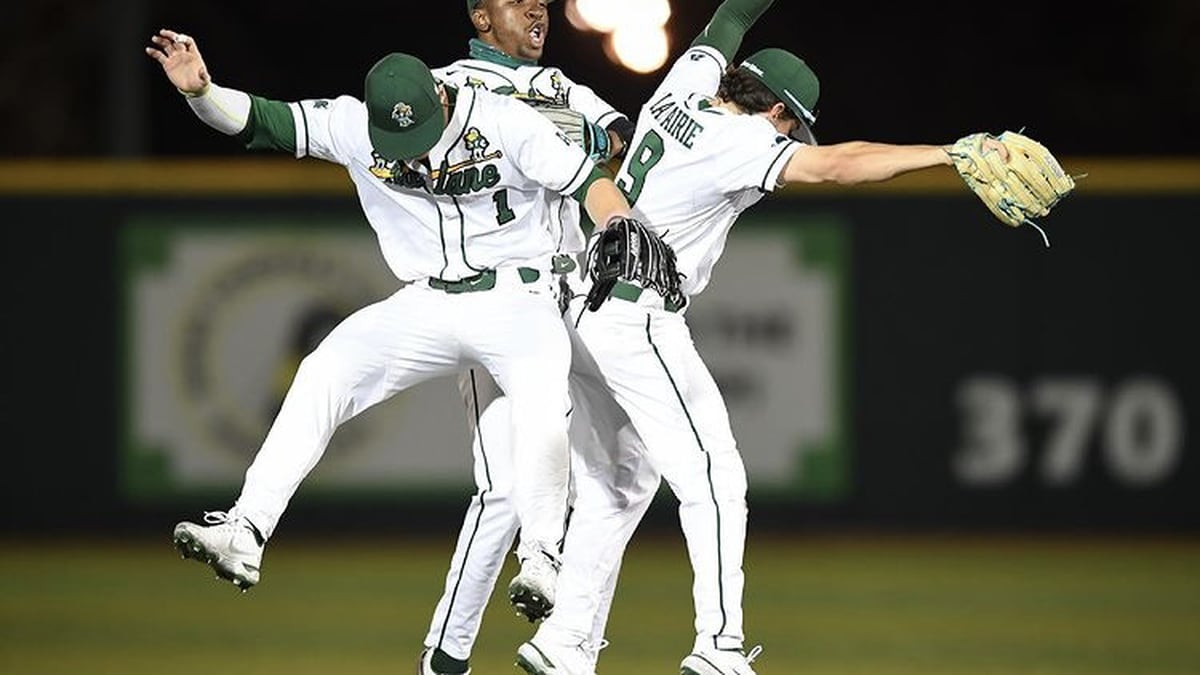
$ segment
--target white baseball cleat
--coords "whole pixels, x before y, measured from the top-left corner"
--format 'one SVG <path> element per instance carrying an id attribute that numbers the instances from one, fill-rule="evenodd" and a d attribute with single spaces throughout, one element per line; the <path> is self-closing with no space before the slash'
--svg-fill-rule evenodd
<path id="1" fill-rule="evenodd" d="M 680 675 L 757 675 L 750 665 L 762 651 L 761 646 L 756 646 L 748 654 L 744 654 L 739 650 L 720 650 L 705 648 L 697 649 L 683 659 L 680 665 Z"/>
<path id="2" fill-rule="evenodd" d="M 531 675 L 596 675 L 595 666 L 598 651 L 605 643 L 596 648 L 588 642 L 580 642 L 572 644 L 555 642 L 539 635 L 520 645 L 517 651 L 516 665 Z"/>
<path id="3" fill-rule="evenodd" d="M 255 527 L 245 518 L 225 512 L 204 512 L 204 525 L 188 522 L 181 522 L 174 528 L 173 541 L 182 557 L 198 560 L 210 566 L 220 578 L 230 581 L 244 592 L 259 582 L 264 539 Z"/>
<path id="4" fill-rule="evenodd" d="M 460 671 L 456 670 L 452 673 L 449 671 L 436 670 L 432 662 L 436 649 L 433 647 L 426 647 L 422 653 L 418 666 L 418 675 L 470 675 L 471 671 L 468 666 L 466 670 Z"/>
<path id="5" fill-rule="evenodd" d="M 519 614 L 533 622 L 543 619 L 552 613 L 555 600 L 555 590 L 558 573 L 559 563 L 548 554 L 543 552 L 538 552 L 527 557 L 522 563 L 520 571 L 509 584 L 508 591 L 510 602 Z"/>

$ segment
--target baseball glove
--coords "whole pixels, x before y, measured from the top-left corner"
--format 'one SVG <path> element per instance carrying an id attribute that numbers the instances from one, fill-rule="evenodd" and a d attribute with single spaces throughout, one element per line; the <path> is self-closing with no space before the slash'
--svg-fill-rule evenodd
<path id="1" fill-rule="evenodd" d="M 997 136 L 985 133 L 971 134 L 956 141 L 948 150 L 955 169 L 967 185 L 999 220 L 1015 228 L 1026 223 L 1038 227 L 1032 218 L 1047 215 L 1053 206 L 1070 193 L 1075 187 L 1075 180 L 1064 171 L 1051 152 L 1038 142 L 1018 132 L 1006 131 Z M 986 147 L 984 141 L 990 138 L 1002 144 L 1008 149 L 1008 161 L 1004 160 L 996 150 Z"/>
<path id="2" fill-rule="evenodd" d="M 666 300 L 680 307 L 685 303 L 680 286 L 682 279 L 676 268 L 675 251 L 656 234 L 639 221 L 631 218 L 617 217 L 610 221 L 608 226 L 594 235 L 588 252 L 587 267 L 592 286 L 588 293 L 586 305 L 589 310 L 596 311 L 607 300 L 618 281 L 633 282 L 645 289 L 655 291 Z"/>
<path id="3" fill-rule="evenodd" d="M 555 124 L 562 133 L 586 151 L 595 163 L 609 160 L 610 148 L 610 141 L 607 131 L 586 119 L 581 113 L 564 105 L 539 99 L 523 99 Z"/>

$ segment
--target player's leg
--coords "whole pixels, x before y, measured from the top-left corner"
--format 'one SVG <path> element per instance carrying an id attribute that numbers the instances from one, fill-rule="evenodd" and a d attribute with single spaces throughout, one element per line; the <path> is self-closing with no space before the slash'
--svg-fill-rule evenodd
<path id="1" fill-rule="evenodd" d="M 460 374 L 458 383 L 466 408 L 474 462 L 474 474 L 477 490 L 470 500 L 446 577 L 443 593 L 436 606 L 424 644 L 428 655 L 423 657 L 422 675 L 465 672 L 480 626 L 483 615 L 517 531 L 517 518 L 511 502 L 511 427 L 509 403 L 484 369 L 472 368 Z"/>
<path id="2" fill-rule="evenodd" d="M 607 644 L 605 632 L 616 588 L 623 554 L 655 491 L 651 489 L 629 494 L 618 500 L 602 495 L 601 491 L 584 489 L 577 493 L 565 543 L 555 611 L 540 626 L 534 636 L 518 650 L 518 662 L 523 664 L 528 672 L 540 674 L 564 672 L 573 675 L 589 675 L 595 671 L 600 652 Z M 644 462 L 644 484 L 658 485 L 657 473 Z M 559 669 L 549 668 L 548 663 L 559 664 Z"/>
<path id="3" fill-rule="evenodd" d="M 660 476 L 649 461 L 642 443 L 632 426 L 627 421 L 618 431 L 617 440 L 609 446 L 620 449 L 613 456 L 612 470 L 608 475 L 593 473 L 584 480 L 592 484 L 592 489 L 583 488 L 576 500 L 577 518 L 573 516 L 568 530 L 560 588 L 559 610 L 566 616 L 585 614 L 572 608 L 578 606 L 592 615 L 591 631 L 583 645 L 591 660 L 591 669 L 595 669 L 602 650 L 609 643 L 605 637 L 610 612 L 615 598 L 622 562 L 635 531 L 651 504 L 661 482 Z M 587 577 L 573 573 L 581 561 L 601 560 L 591 574 L 607 576 Z M 591 585 L 584 605 L 579 595 L 569 590 L 580 582 Z"/>
<path id="4" fill-rule="evenodd" d="M 745 470 L 733 436 L 724 402 L 712 376 L 698 354 L 682 316 L 657 310 L 646 311 L 630 303 L 607 303 L 592 317 L 585 317 L 578 328 L 605 377 L 645 443 L 654 464 L 679 500 L 679 515 L 695 577 L 693 591 L 696 613 L 697 649 L 739 650 L 743 641 L 742 623 L 743 561 L 747 511 Z"/>
<path id="5" fill-rule="evenodd" d="M 415 285 L 406 287 L 386 299 L 356 311 L 339 324 L 300 365 L 278 413 L 245 476 L 241 493 L 231 511 L 206 514 L 207 524 L 180 523 L 175 530 L 175 543 L 185 556 L 200 559 L 244 590 L 258 582 L 263 543 L 270 538 L 298 486 L 321 458 L 334 432 L 344 422 L 417 382 L 458 370 L 460 359 L 444 345 L 454 318 L 439 308 L 434 294 Z M 424 317 L 419 323 L 412 320 L 413 316 Z"/>
<path id="6" fill-rule="evenodd" d="M 642 442 L 596 372 L 585 372 L 590 358 L 578 349 L 573 353 L 571 388 L 573 407 L 570 429 L 574 502 L 565 542 L 555 610 L 518 653 L 518 660 L 525 659 L 529 672 L 542 672 L 541 661 L 572 664 L 566 671 L 588 673 L 594 670 L 600 649 L 605 645 L 604 632 L 617 581 L 622 556 L 633 533 L 656 492 L 660 480 L 645 455 Z"/>
<path id="7" fill-rule="evenodd" d="M 469 348 L 495 379 L 510 402 L 512 426 L 512 499 L 521 528 L 517 551 L 522 570 L 509 585 L 510 598 L 517 610 L 531 620 L 539 619 L 552 609 L 554 588 L 565 521 L 568 492 L 567 418 L 569 409 L 567 381 L 571 358 L 569 340 L 558 308 L 556 290 L 550 281 L 543 285 L 500 286 L 473 299 L 476 331 L 469 339 Z"/>
<path id="8" fill-rule="evenodd" d="M 594 613 L 592 632 L 589 641 L 595 648 L 593 652 L 593 669 L 600 654 L 600 650 L 609 643 L 605 637 L 609 617 L 616 593 L 624 552 L 628 547 L 634 531 L 651 505 L 661 483 L 661 477 L 651 463 L 640 438 L 631 424 L 627 422 L 618 431 L 617 447 L 625 449 L 626 459 L 623 463 L 635 478 L 631 481 L 623 482 L 616 486 L 624 496 L 616 502 L 623 505 L 623 521 L 616 526 L 618 531 L 617 538 L 625 542 L 622 551 L 600 589 L 600 594 Z M 581 523 L 579 532 L 586 532 L 587 526 Z"/>
<path id="9" fill-rule="evenodd" d="M 684 459 L 675 465 L 664 464 L 663 474 L 680 500 L 679 514 L 695 576 L 693 585 L 696 637 L 693 650 L 681 663 L 681 675 L 705 675 L 719 673 L 754 674 L 749 665 L 757 653 L 744 654 L 743 608 L 744 572 L 743 564 L 747 524 L 747 480 L 743 460 L 734 440 L 724 400 L 707 367 L 689 341 L 678 346 L 681 353 L 680 366 L 687 374 L 687 393 L 680 399 L 692 422 L 697 445 L 705 455 L 702 472 L 697 462 Z"/>

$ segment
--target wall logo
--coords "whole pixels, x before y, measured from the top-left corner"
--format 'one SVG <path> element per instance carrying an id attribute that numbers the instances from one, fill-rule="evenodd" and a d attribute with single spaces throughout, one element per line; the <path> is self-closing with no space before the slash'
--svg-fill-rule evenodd
<path id="1" fill-rule="evenodd" d="M 124 354 L 127 416 L 121 477 L 126 496 L 140 500 L 173 501 L 198 495 L 236 491 L 278 411 L 299 364 L 344 317 L 395 292 L 399 283 L 381 256 L 377 241 L 355 216 L 321 225 L 311 223 L 298 229 L 290 217 L 211 215 L 190 224 L 165 221 L 157 214 L 121 227 L 126 317 Z M 411 495 L 413 489 L 461 489 L 470 483 L 470 441 L 454 378 L 442 378 L 413 387 L 360 414 L 337 429 L 320 464 L 306 483 L 306 491 Z"/>
<path id="2" fill-rule="evenodd" d="M 302 359 L 349 313 L 381 297 L 381 290 L 359 271 L 355 262 L 311 247 L 266 246 L 255 248 L 208 270 L 209 279 L 191 289 L 175 319 L 171 358 L 184 408 L 191 412 L 191 433 L 200 435 L 215 448 L 247 460 L 253 455 L 275 416 Z M 336 441 L 341 450 L 351 451 L 364 440 L 350 428 L 346 434 L 338 434 Z"/>

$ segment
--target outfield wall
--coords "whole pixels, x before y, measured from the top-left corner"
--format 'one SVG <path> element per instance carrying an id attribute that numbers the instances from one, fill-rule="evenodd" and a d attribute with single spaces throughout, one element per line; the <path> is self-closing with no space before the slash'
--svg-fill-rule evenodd
<path id="1" fill-rule="evenodd" d="M 1044 224 L 1051 247 L 1033 229 L 1001 226 L 948 172 L 925 172 L 874 188 L 795 188 L 764 200 L 739 220 L 709 290 L 688 311 L 696 342 L 724 391 L 750 476 L 753 512 L 760 522 L 811 526 L 1121 529 L 1198 529 L 1200 518 L 1196 423 L 1200 418 L 1200 359 L 1196 358 L 1197 223 L 1200 219 L 1200 162 L 1077 160 L 1064 162 L 1071 172 L 1090 174 Z M 298 361 L 341 316 L 389 292 L 393 285 L 341 170 L 322 164 L 252 159 L 168 163 L 0 162 L 0 207 L 10 304 L 3 339 L 13 469 L 6 473 L 7 529 L 142 526 L 195 510 L 227 507 Z M 437 380 L 399 396 L 346 425 L 293 504 L 296 526 L 348 522 L 415 527 L 452 521 L 470 490 L 465 415 L 450 380 Z"/>

